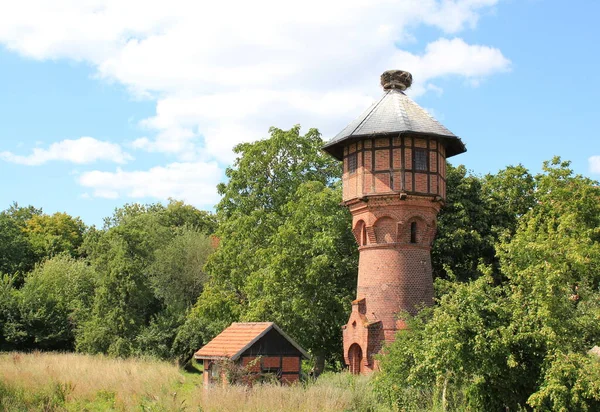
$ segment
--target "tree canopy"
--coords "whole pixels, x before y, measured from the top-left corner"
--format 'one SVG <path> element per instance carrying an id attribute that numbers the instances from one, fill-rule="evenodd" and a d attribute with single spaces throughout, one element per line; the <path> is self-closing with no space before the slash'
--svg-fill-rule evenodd
<path id="1" fill-rule="evenodd" d="M 483 274 L 477 280 L 465 283 L 443 280 L 436 281 L 440 295 L 436 306 L 409 320 L 410 330 L 399 333 L 396 342 L 388 347 L 388 354 L 382 357 L 382 372 L 377 378 L 378 389 L 394 404 L 405 404 L 415 401 L 393 382 L 402 382 L 422 388 L 436 388 L 431 400 L 443 405 L 463 401 L 473 410 L 496 410 L 534 407 L 541 410 L 595 410 L 599 407 L 600 395 L 597 384 L 582 372 L 598 366 L 598 360 L 586 354 L 600 339 L 600 190 L 597 183 L 572 173 L 568 163 L 557 158 L 545 163 L 543 172 L 531 180 L 527 174 L 518 173 L 516 178 L 525 180 L 518 186 L 514 182 L 494 187 L 516 188 L 514 194 L 522 199 L 523 192 L 533 197 L 525 202 L 507 202 L 507 210 L 513 210 L 514 218 L 499 217 L 507 224 L 495 246 L 502 280 L 492 276 L 495 269 L 483 260 L 478 270 Z M 504 173 L 495 178 L 512 180 L 516 175 Z"/>
<path id="2" fill-rule="evenodd" d="M 103 229 L 88 228 L 78 219 L 63 213 L 48 215 L 32 207 L 22 208 L 15 204 L 0 214 L 0 223 L 11 229 L 2 233 L 10 240 L 2 245 L 11 252 L 2 255 L 3 271 L 0 293 L 1 349 L 27 348 L 69 350 L 125 356 L 136 354 L 166 358 L 177 358 L 171 346 L 190 309 L 202 291 L 206 276 L 202 274 L 204 265 L 214 246 L 209 236 L 216 228 L 215 216 L 173 199 L 168 204 L 126 205 L 107 218 Z M 17 254 L 16 246 L 22 247 L 21 254 Z"/>
<path id="3" fill-rule="evenodd" d="M 219 247 L 209 260 L 207 266 L 209 282 L 193 312 L 194 321 L 204 325 L 203 339 L 210 339 L 233 321 L 275 321 L 321 360 L 339 358 L 341 350 L 341 328 L 354 293 L 357 262 L 356 246 L 350 230 L 351 219 L 349 213 L 339 206 L 341 199 L 341 165 L 320 150 L 324 143 L 317 130 L 311 129 L 304 135 L 300 135 L 300 126 L 287 131 L 272 128 L 268 139 L 238 145 L 234 150 L 238 157 L 233 166 L 227 169 L 228 182 L 217 187 L 223 197 L 217 207 Z"/>

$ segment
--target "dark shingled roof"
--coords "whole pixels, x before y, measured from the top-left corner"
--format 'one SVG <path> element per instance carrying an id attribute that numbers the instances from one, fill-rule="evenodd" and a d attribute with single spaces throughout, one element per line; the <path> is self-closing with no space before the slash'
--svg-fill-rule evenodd
<path id="1" fill-rule="evenodd" d="M 402 91 L 396 88 L 386 90 L 382 98 L 347 126 L 324 146 L 323 149 L 341 161 L 343 156 L 342 150 L 345 144 L 353 140 L 375 136 L 409 134 L 435 136 L 441 137 L 445 141 L 447 157 L 465 152 L 466 148 L 460 139 L 441 124 L 411 99 Z"/>

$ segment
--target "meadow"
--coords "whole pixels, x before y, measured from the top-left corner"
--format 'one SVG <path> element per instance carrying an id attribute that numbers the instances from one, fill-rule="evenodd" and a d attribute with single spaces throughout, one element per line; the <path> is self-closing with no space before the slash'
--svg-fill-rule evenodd
<path id="1" fill-rule="evenodd" d="M 347 373 L 326 373 L 317 380 L 287 387 L 274 384 L 258 385 L 252 388 L 241 386 L 202 388 L 201 373 L 185 371 L 168 362 L 146 359 L 119 359 L 102 356 L 67 353 L 28 353 L 12 352 L 0 354 L 0 410 L 9 412 L 16 411 L 229 411 L 381 411 L 388 410 L 378 404 L 366 377 L 355 377 Z"/>

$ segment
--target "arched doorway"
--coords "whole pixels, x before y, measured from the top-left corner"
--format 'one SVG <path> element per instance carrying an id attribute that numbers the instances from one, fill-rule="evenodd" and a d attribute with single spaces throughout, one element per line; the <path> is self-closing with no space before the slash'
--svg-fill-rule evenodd
<path id="1" fill-rule="evenodd" d="M 349 363 L 349 369 L 352 374 L 361 374 L 362 352 L 362 348 L 357 344 L 355 343 L 350 346 L 348 353 Z"/>

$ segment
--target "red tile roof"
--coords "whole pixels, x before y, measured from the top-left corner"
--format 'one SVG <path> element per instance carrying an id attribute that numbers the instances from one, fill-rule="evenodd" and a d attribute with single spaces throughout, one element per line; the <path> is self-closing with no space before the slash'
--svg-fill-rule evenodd
<path id="1" fill-rule="evenodd" d="M 195 359 L 208 359 L 223 358 L 235 360 L 247 349 L 267 333 L 270 329 L 274 328 L 294 346 L 308 358 L 310 356 L 290 338 L 276 325 L 272 322 L 249 322 L 245 323 L 233 323 L 203 347 L 194 354 Z"/>

